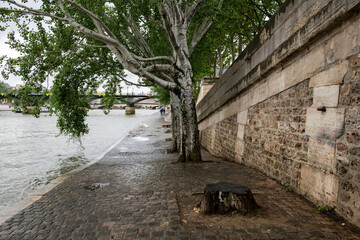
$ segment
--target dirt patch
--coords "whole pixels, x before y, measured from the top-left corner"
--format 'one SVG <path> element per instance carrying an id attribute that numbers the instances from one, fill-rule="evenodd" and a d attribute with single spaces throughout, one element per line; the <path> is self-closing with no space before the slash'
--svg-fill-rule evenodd
<path id="1" fill-rule="evenodd" d="M 197 207 L 202 198 L 203 194 L 201 193 L 198 193 L 190 195 L 177 195 L 178 206 L 179 206 L 180 217 L 182 225 L 197 226 L 204 226 L 211 227 L 215 229 L 236 229 L 253 228 L 260 225 L 265 226 L 269 226 L 273 225 L 274 220 L 279 224 L 286 223 L 286 218 L 277 213 L 272 211 L 267 204 L 260 200 L 261 196 L 258 196 L 257 202 L 261 208 L 250 214 L 244 215 L 234 212 L 224 215 L 214 214 L 216 215 L 205 215 L 201 213 Z"/>

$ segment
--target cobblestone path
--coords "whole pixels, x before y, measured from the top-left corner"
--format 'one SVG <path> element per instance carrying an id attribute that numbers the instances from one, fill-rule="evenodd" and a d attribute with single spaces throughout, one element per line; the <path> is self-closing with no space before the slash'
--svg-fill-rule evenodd
<path id="1" fill-rule="evenodd" d="M 134 131 L 100 161 L 84 170 L 73 175 L 32 205 L 6 221 L 0 228 L 0 239 L 108 239 L 268 239 L 360 239 L 360 235 L 350 230 L 345 226 L 321 213 L 312 205 L 295 194 L 285 191 L 284 187 L 254 170 L 241 165 L 222 161 L 204 153 L 204 160 L 212 160 L 199 164 L 173 164 L 176 160 L 176 154 L 167 154 L 166 150 L 172 143 L 165 140 L 171 136 L 165 131 L 169 129 L 161 128 L 161 118 L 154 115 L 147 124 Z M 189 224 L 184 226 L 181 223 L 177 201 L 177 196 L 202 192 L 206 184 L 220 181 L 228 181 L 242 184 L 251 188 L 257 202 L 271 215 L 269 219 L 257 222 L 245 223 L 240 227 L 229 229 L 222 229 L 210 226 L 193 225 Z"/>

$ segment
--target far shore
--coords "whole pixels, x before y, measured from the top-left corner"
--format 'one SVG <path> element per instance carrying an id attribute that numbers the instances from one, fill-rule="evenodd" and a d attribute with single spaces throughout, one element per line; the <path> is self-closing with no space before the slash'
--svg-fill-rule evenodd
<path id="1" fill-rule="evenodd" d="M 0 111 L 11 111 L 11 109 L 10 109 L 8 104 L 0 104 Z"/>

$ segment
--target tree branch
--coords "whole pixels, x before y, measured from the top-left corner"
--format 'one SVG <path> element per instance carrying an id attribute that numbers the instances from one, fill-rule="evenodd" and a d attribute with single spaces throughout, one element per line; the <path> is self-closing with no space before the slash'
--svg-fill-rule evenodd
<path id="1" fill-rule="evenodd" d="M 169 1 L 172 5 L 173 10 L 174 8 L 174 15 L 176 22 L 174 23 L 181 25 L 185 24 L 187 27 L 189 23 L 184 17 L 184 14 L 182 10 L 180 9 L 179 4 L 177 4 L 173 1 Z"/>
<path id="2" fill-rule="evenodd" d="M 151 50 L 149 46 L 145 40 L 138 27 L 131 16 L 131 15 L 128 17 L 123 14 L 123 17 L 128 24 L 131 29 L 133 33 L 136 37 L 138 41 L 135 42 L 139 44 L 137 44 L 140 49 L 148 56 L 153 56 L 152 50 Z"/>
<path id="3" fill-rule="evenodd" d="M 130 85 L 134 85 L 140 87 L 151 87 L 154 85 L 145 85 L 131 82 L 127 80 L 123 77 L 121 77 L 121 80 Z"/>
<path id="4" fill-rule="evenodd" d="M 265 5 L 264 4 L 262 5 L 257 4 L 257 3 L 252 0 L 249 1 L 259 10 L 268 17 L 270 18 L 272 15 L 273 14 L 269 13 Z M 261 6 L 264 8 L 263 10 L 261 7 Z"/>
<path id="5" fill-rule="evenodd" d="M 189 52 L 190 57 L 198 43 L 203 37 L 210 28 L 213 22 L 213 20 L 208 19 L 210 18 L 205 18 L 201 24 L 200 27 L 196 28 L 194 32 L 193 36 L 191 40 L 189 51 Z"/>
<path id="6" fill-rule="evenodd" d="M 115 55 L 123 66 L 131 72 L 137 75 L 139 75 L 148 79 L 148 80 L 169 90 L 173 90 L 176 86 L 176 85 L 168 82 L 154 75 L 145 69 L 143 69 L 141 65 L 134 59 L 134 54 L 133 54 L 127 50 L 125 46 L 115 39 L 113 39 L 116 43 L 117 44 L 112 44 L 108 42 L 104 42 L 108 45 L 108 47 Z M 92 18 L 95 25 L 100 33 L 104 34 L 105 29 L 102 29 L 103 25 L 100 20 L 93 18 Z M 118 50 L 119 48 L 120 52 Z M 60 1 L 62 0 L 57 0 Z"/>
<path id="7" fill-rule="evenodd" d="M 173 90 L 177 87 L 175 83 L 164 80 L 158 77 L 142 67 L 135 59 L 134 55 L 121 43 L 117 39 L 113 37 L 111 31 L 108 32 L 106 25 L 95 15 L 94 15 L 80 5 L 75 3 L 70 0 L 64 0 L 71 4 L 91 17 L 99 32 L 94 31 L 85 27 L 74 20 L 69 13 L 61 0 L 55 0 L 58 6 L 65 16 L 65 18 L 56 16 L 49 13 L 38 10 L 33 9 L 21 4 L 17 3 L 12 0 L 0 0 L 5 1 L 18 7 L 25 10 L 24 11 L 18 10 L 14 10 L 23 12 L 25 14 L 29 14 L 50 17 L 61 21 L 66 22 L 73 27 L 79 32 L 83 34 L 104 42 L 107 46 L 115 55 L 124 68 L 135 74 L 145 78 L 154 83 L 164 88 L 169 90 Z M 151 69 L 160 68 L 158 70 L 169 71 L 170 67 L 165 67 L 161 64 L 156 65 L 156 67 L 150 68 Z M 170 58 L 166 57 L 156 57 L 151 60 L 171 60 Z M 110 36 L 105 35 L 104 31 L 109 35 Z M 143 58 L 141 60 L 147 60 L 149 59 Z"/>
<path id="8" fill-rule="evenodd" d="M 79 48 L 91 47 L 92 48 L 108 48 L 108 46 L 106 45 L 93 45 L 87 44 L 85 45 L 80 45 Z"/>
<path id="9" fill-rule="evenodd" d="M 153 73 L 157 73 L 161 72 L 168 73 L 175 73 L 175 69 L 174 66 L 165 64 L 155 64 L 145 68 L 146 71 Z"/>
<path id="10" fill-rule="evenodd" d="M 148 58 L 142 58 L 144 57 L 134 55 L 134 58 L 140 61 L 145 62 L 160 61 L 165 60 L 163 61 L 168 61 L 172 63 L 174 63 L 174 59 L 171 57 L 163 56 L 159 56 Z"/>
<path id="11" fill-rule="evenodd" d="M 248 19 L 253 27 L 254 30 L 255 28 L 257 33 L 259 30 L 258 31 L 258 27 L 252 18 L 247 15 L 247 14 L 240 12 L 240 14 L 244 16 L 244 17 Z"/>
<path id="12" fill-rule="evenodd" d="M 74 2 L 70 0 L 64 0 L 80 10 L 81 11 L 88 15 L 89 17 L 93 19 L 93 21 L 97 21 L 105 31 L 111 38 L 116 38 L 115 36 L 102 20 L 96 15 L 90 11 L 79 4 Z"/>
<path id="13" fill-rule="evenodd" d="M 180 51 L 180 47 L 177 42 L 172 30 L 172 26 L 170 22 L 169 21 L 168 17 L 168 13 L 164 6 L 160 9 L 161 18 L 162 17 L 165 29 L 168 36 L 173 49 L 178 55 L 181 54 Z"/>
<path id="14" fill-rule="evenodd" d="M 185 16 L 188 22 L 191 22 L 192 19 L 199 7 L 205 3 L 205 0 L 198 0 L 189 7 L 186 8 L 185 12 Z"/>
<path id="15" fill-rule="evenodd" d="M 64 22 L 68 22 L 68 19 L 56 16 L 46 12 L 31 8 L 24 5 L 11 0 L 0 0 L 3 2 L 7 2 L 20 8 L 26 10 L 14 9 L 0 8 L 1 10 L 11 12 L 16 12 L 25 14 L 29 15 L 42 16 L 48 17 Z"/>
<path id="16" fill-rule="evenodd" d="M 112 45 L 108 45 L 109 49 L 114 53 L 120 62 L 124 67 L 124 68 L 128 70 L 134 74 L 143 77 L 157 85 L 158 85 L 168 90 L 173 90 L 177 87 L 176 86 L 175 84 L 164 80 L 156 76 L 149 72 L 144 69 L 139 65 L 136 67 L 132 64 L 125 60 L 123 56 L 121 54 L 116 48 L 116 47 Z"/>
<path id="17" fill-rule="evenodd" d="M 189 52 L 190 57 L 195 48 L 199 41 L 200 41 L 210 28 L 214 20 L 207 17 L 206 17 L 201 24 L 200 27 L 196 28 L 196 29 L 191 40 L 189 51 Z M 223 0 L 221 0 L 217 8 L 219 10 L 222 8 Z"/>

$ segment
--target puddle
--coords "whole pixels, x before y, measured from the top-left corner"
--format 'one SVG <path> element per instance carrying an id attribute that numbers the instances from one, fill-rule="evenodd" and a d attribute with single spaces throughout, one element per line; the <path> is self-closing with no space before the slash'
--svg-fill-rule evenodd
<path id="1" fill-rule="evenodd" d="M 127 147 L 120 147 L 120 152 L 125 152 L 129 149 Z"/>
<path id="2" fill-rule="evenodd" d="M 146 125 L 148 124 L 142 123 L 140 127 L 146 128 L 150 126 Z"/>
<path id="3" fill-rule="evenodd" d="M 150 139 L 145 137 L 136 136 L 136 137 L 131 138 L 134 140 L 144 142 L 142 141 L 147 141 Z"/>
<path id="4" fill-rule="evenodd" d="M 94 183 L 92 184 L 83 186 L 84 189 L 87 190 L 94 191 L 98 189 L 103 188 L 109 185 L 109 183 Z"/>

